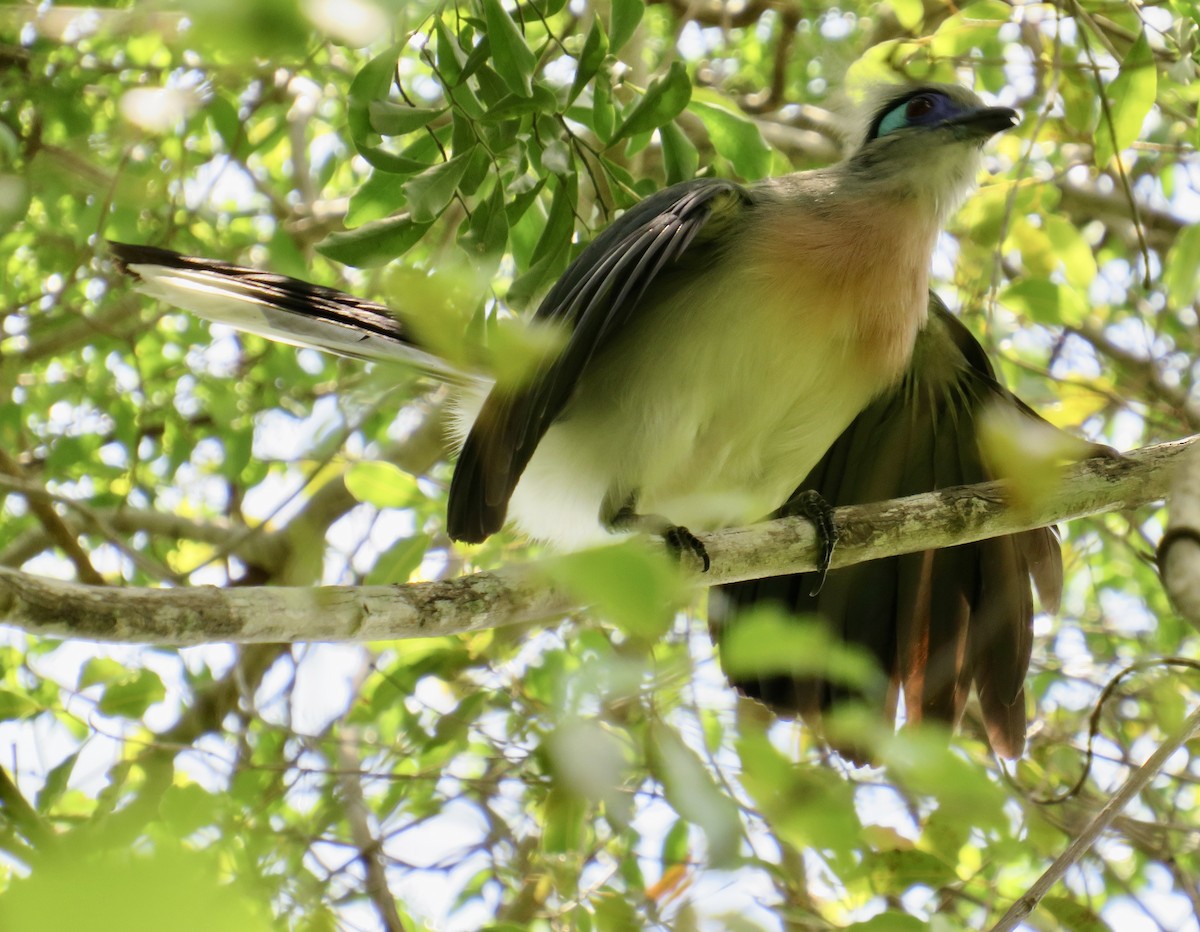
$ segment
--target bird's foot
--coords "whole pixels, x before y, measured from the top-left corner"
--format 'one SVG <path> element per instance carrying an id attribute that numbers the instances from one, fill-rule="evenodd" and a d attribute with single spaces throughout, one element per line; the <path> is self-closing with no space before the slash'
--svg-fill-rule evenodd
<path id="1" fill-rule="evenodd" d="M 810 596 L 818 595 L 825 582 L 839 534 L 834 515 L 834 509 L 822 495 L 814 490 L 802 490 L 792 497 L 784 508 L 785 513 L 804 517 L 814 525 L 820 547 L 820 554 L 817 569 L 818 578 L 814 589 L 810 592 Z"/>
<path id="2" fill-rule="evenodd" d="M 663 516 L 654 514 L 641 514 L 636 511 L 636 496 L 628 496 L 620 507 L 602 512 L 602 521 L 608 529 L 616 531 L 634 531 L 660 536 L 673 556 L 679 561 L 685 552 L 694 555 L 702 565 L 702 572 L 708 572 L 711 564 L 705 545 L 687 528 L 673 523 Z"/>
<path id="3" fill-rule="evenodd" d="M 686 550 L 699 558 L 702 564 L 702 572 L 708 572 L 710 568 L 710 559 L 705 546 L 695 534 L 685 527 L 676 525 L 671 525 L 661 532 L 662 537 L 670 551 L 678 560 Z"/>

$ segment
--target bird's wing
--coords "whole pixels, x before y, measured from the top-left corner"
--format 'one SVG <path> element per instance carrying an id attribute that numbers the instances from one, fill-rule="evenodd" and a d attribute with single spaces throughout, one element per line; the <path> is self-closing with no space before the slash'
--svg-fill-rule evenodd
<path id="1" fill-rule="evenodd" d="M 444 380 L 462 381 L 468 378 L 447 363 L 422 350 L 390 308 L 335 290 L 291 278 L 213 260 L 190 257 L 168 250 L 149 246 L 109 242 L 110 252 L 118 267 L 138 281 L 138 290 L 207 319 L 284 343 L 324 350 L 339 355 L 374 361 L 403 362 Z"/>
<path id="2" fill-rule="evenodd" d="M 459 541 L 480 542 L 502 526 L 512 492 L 543 435 L 564 409 L 593 357 L 638 313 L 640 300 L 652 283 L 662 282 L 669 273 L 688 267 L 704 258 L 739 214 L 748 192 L 732 182 L 715 179 L 698 179 L 666 188 L 630 209 L 587 246 L 548 293 L 534 319 L 561 326 L 567 335 L 565 344 L 536 367 L 531 377 L 517 390 L 493 389 L 467 437 L 452 479 L 447 519 L 450 536 Z"/>
<path id="3" fill-rule="evenodd" d="M 778 602 L 790 611 L 819 616 L 846 642 L 871 652 L 890 680 L 887 714 L 893 716 L 898 695 L 903 694 L 907 720 L 938 719 L 952 724 L 960 720 L 972 683 L 976 689 L 992 748 L 1008 757 L 1019 757 L 1024 745 L 1026 721 L 1024 685 L 1031 649 L 1033 610 L 1031 575 L 1045 610 L 1056 611 L 1063 587 L 1061 554 L 1056 530 L 1044 528 L 969 544 L 872 561 L 832 571 L 818 596 L 811 596 L 813 574 L 785 576 L 725 585 L 712 607 L 717 638 L 745 607 L 766 602 Z M 1041 419 L 998 382 L 981 346 L 932 294 L 929 325 L 919 335 L 912 363 L 902 383 L 864 410 L 837 440 L 800 488 L 818 490 L 832 506 L 878 501 L 990 479 L 979 444 L 979 417 L 991 405 L 1005 406 L 1033 419 Z M 844 689 L 819 679 L 766 676 L 733 684 L 768 705 L 818 724 L 821 711 L 848 695 Z"/>

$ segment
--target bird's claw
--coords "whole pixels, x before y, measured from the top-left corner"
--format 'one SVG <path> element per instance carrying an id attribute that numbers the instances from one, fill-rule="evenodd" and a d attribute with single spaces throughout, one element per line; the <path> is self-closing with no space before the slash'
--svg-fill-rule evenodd
<path id="1" fill-rule="evenodd" d="M 678 558 L 686 551 L 690 552 L 700 559 L 702 563 L 702 572 L 708 572 L 710 568 L 710 559 L 705 546 L 687 527 L 673 525 L 663 531 L 662 536 L 666 544 L 673 554 Z"/>
<path id="2" fill-rule="evenodd" d="M 814 597 L 819 594 L 826 580 L 839 534 L 834 515 L 834 509 L 821 494 L 814 490 L 805 490 L 798 493 L 789 503 L 787 508 L 788 512 L 805 518 L 814 525 L 821 547 L 817 569 L 818 579 L 809 596 Z"/>

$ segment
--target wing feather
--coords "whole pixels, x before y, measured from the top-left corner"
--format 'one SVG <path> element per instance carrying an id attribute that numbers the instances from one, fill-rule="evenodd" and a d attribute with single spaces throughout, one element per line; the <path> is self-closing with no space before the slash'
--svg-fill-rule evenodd
<path id="1" fill-rule="evenodd" d="M 794 612 L 822 616 L 847 643 L 863 647 L 876 657 L 891 683 L 885 714 L 893 715 L 895 695 L 903 693 L 908 720 L 934 719 L 953 724 L 960 720 L 973 683 L 978 693 L 989 740 L 998 753 L 1015 758 L 1023 749 L 1026 723 L 1023 686 L 1031 652 L 1033 607 L 1031 576 L 1048 611 L 1057 608 L 1062 586 L 1061 555 L 1055 530 L 1045 528 L 982 542 L 875 561 L 832 571 L 818 597 L 808 595 L 816 578 L 809 574 L 725 585 L 712 610 L 716 638 L 735 621 L 740 610 L 769 599 Z M 859 504 L 990 479 L 979 445 L 977 418 L 990 405 L 1006 405 L 1031 418 L 1038 416 L 1000 385 L 980 345 L 931 293 L 929 326 L 919 335 L 911 367 L 900 384 L 866 408 L 832 446 L 797 491 L 815 488 L 833 505 Z M 782 677 L 734 682 L 737 688 L 785 713 L 798 714 L 819 729 L 821 711 L 847 695 L 846 689 L 810 679 L 790 684 Z"/>
<path id="2" fill-rule="evenodd" d="M 559 323 L 569 332 L 564 346 L 537 366 L 530 380 L 516 390 L 497 387 L 487 398 L 464 444 L 452 481 L 447 518 L 448 531 L 453 539 L 478 542 L 498 530 L 505 520 L 508 502 L 524 469 L 545 432 L 560 415 L 595 355 L 604 350 L 637 312 L 641 299 L 652 285 L 660 285 L 685 255 L 695 251 L 698 237 L 718 209 L 724 218 L 749 195 L 732 181 L 701 179 L 667 188 L 626 212 L 582 252 L 544 299 L 534 320 Z"/>

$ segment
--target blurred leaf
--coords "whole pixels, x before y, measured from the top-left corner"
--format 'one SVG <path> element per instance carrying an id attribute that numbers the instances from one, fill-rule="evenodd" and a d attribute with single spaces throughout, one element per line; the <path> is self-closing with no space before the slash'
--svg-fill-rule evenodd
<path id="1" fill-rule="evenodd" d="M 399 539 L 377 558 L 365 580 L 366 585 L 380 585 L 405 583 L 422 562 L 432 540 L 427 534 L 417 534 L 411 537 Z"/>
<path id="2" fill-rule="evenodd" d="M 1077 227 L 1066 218 L 1055 215 L 1048 215 L 1043 218 L 1046 234 L 1053 246 L 1054 252 L 1061 264 L 1069 285 L 1085 294 L 1098 275 L 1097 263 L 1090 247 Z"/>
<path id="3" fill-rule="evenodd" d="M 1045 896 L 1039 905 L 1071 932 L 1110 932 L 1114 928 L 1107 923 L 1089 906 L 1064 896 Z"/>
<path id="4" fill-rule="evenodd" d="M 98 705 L 99 709 L 103 714 L 131 718 L 140 718 L 150 706 L 163 700 L 167 694 L 161 679 L 156 673 L 148 669 L 131 671 L 128 677 L 109 684 L 103 692 Z"/>
<path id="5" fill-rule="evenodd" d="M 392 463 L 381 461 L 360 461 L 351 465 L 344 475 L 345 487 L 357 500 L 383 508 L 401 508 L 412 504 L 422 496 L 414 478 Z"/>
<path id="6" fill-rule="evenodd" d="M 840 776 L 828 770 L 797 765 L 779 752 L 765 735 L 744 733 L 737 744 L 744 786 L 760 811 L 780 838 L 801 849 L 810 847 L 844 853 L 859 843 L 862 826 L 855 809 L 852 789 Z"/>
<path id="7" fill-rule="evenodd" d="M 635 539 L 586 551 L 556 557 L 543 563 L 539 568 L 553 584 L 563 587 L 577 599 L 632 636 L 652 640 L 662 636 L 672 624 L 675 612 L 682 604 L 688 592 L 678 568 L 662 549 L 654 550 L 643 541 Z"/>
<path id="8" fill-rule="evenodd" d="M 67 755 L 65 759 L 50 770 L 47 775 L 43 786 L 37 795 L 36 802 L 36 808 L 38 812 L 44 814 L 51 810 L 59 800 L 67 789 L 68 783 L 81 753 L 77 752 Z"/>
<path id="9" fill-rule="evenodd" d="M 844 927 L 847 932 L 928 932 L 928 925 L 914 916 L 896 911 L 887 911 L 862 922 L 856 922 Z"/>
<path id="10" fill-rule="evenodd" d="M 583 797 L 563 789 L 551 789 L 542 812 L 543 826 L 542 841 L 544 850 L 550 854 L 565 854 L 577 851 L 583 846 L 585 835 L 585 822 L 588 812 L 588 807 Z"/>
<path id="11" fill-rule="evenodd" d="M 873 659 L 864 651 L 850 646 L 832 636 L 824 622 L 816 618 L 798 618 L 787 614 L 775 606 L 764 606 L 745 613 L 720 631 L 720 650 L 722 665 L 732 679 L 751 679 L 770 676 L 819 677 L 861 690 L 881 692 L 885 683 Z"/>
<path id="12" fill-rule="evenodd" d="M 642 19 L 645 11 L 645 6 L 642 0 L 612 0 L 611 5 L 609 34 L 611 38 L 611 50 L 615 54 L 631 39 Z"/>
<path id="13" fill-rule="evenodd" d="M 889 0 L 889 4 L 902 28 L 909 31 L 914 30 L 919 26 L 924 18 L 924 8 L 921 0 Z"/>
<path id="14" fill-rule="evenodd" d="M 1095 140 L 1095 159 L 1097 167 L 1106 167 L 1115 155 L 1128 148 L 1139 135 L 1146 117 L 1154 103 L 1157 90 L 1157 69 L 1145 32 L 1141 31 L 1122 61 L 1119 73 L 1107 89 L 1110 120 L 1097 129 Z"/>
<path id="15" fill-rule="evenodd" d="M 216 928 L 236 929 L 248 932 L 271 929 L 267 911 L 248 896 L 245 885 L 220 882 L 216 859 L 210 853 L 191 851 L 160 841 L 151 856 L 135 856 L 127 850 L 91 851 L 73 844 L 69 854 L 59 854 L 40 859 L 39 870 L 28 878 L 14 879 L 0 902 L 0 927 L 11 929 L 86 929 L 109 932 L 171 928 L 175 932 L 204 932 Z"/>
<path id="16" fill-rule="evenodd" d="M 1187 307 L 1195 301 L 1200 290 L 1200 225 L 1193 224 L 1184 228 L 1175 239 L 1167 255 L 1164 282 L 1174 306 L 1178 308 Z"/>
<path id="17" fill-rule="evenodd" d="M 1088 308 L 1084 300 L 1075 289 L 1046 279 L 1029 278 L 1012 284 L 1001 292 L 999 299 L 1003 304 L 1039 323 L 1061 326 L 1079 326 L 1088 318 Z"/>
<path id="18" fill-rule="evenodd" d="M 6 721 L 22 719 L 35 715 L 42 711 L 40 704 L 36 702 L 26 695 L 16 691 L 0 687 L 0 721 Z"/>
<path id="19" fill-rule="evenodd" d="M 218 799 L 198 785 L 191 783 L 182 786 L 178 785 L 169 787 L 163 797 L 160 806 L 161 814 L 176 837 L 183 838 L 212 824 L 217 814 Z"/>
<path id="20" fill-rule="evenodd" d="M 90 686 L 98 684 L 110 684 L 126 680 L 131 674 L 129 668 L 110 658 L 104 657 L 93 657 L 86 662 L 81 671 L 78 683 L 78 689 L 83 690 Z"/>
<path id="21" fill-rule="evenodd" d="M 717 786 L 709 772 L 692 750 L 685 745 L 675 730 L 660 722 L 651 722 L 648 731 L 646 753 L 652 772 L 661 781 L 666 799 L 680 816 L 703 829 L 707 843 L 709 862 L 715 866 L 729 865 L 738 853 L 741 837 L 741 825 L 734 802 Z"/>
<path id="22" fill-rule="evenodd" d="M 884 741 L 882 753 L 890 775 L 911 792 L 930 797 L 949 817 L 965 820 L 976 826 L 998 828 L 1006 824 L 1003 809 L 1007 795 L 1000 786 L 990 780 L 985 772 L 963 760 L 947 744 L 944 729 L 926 726 L 921 728 L 906 728 Z"/>
<path id="23" fill-rule="evenodd" d="M 661 861 L 665 867 L 675 865 L 686 865 L 690 858 L 690 849 L 689 840 L 690 828 L 687 822 L 681 819 L 676 821 L 664 837 L 661 854 Z"/>

